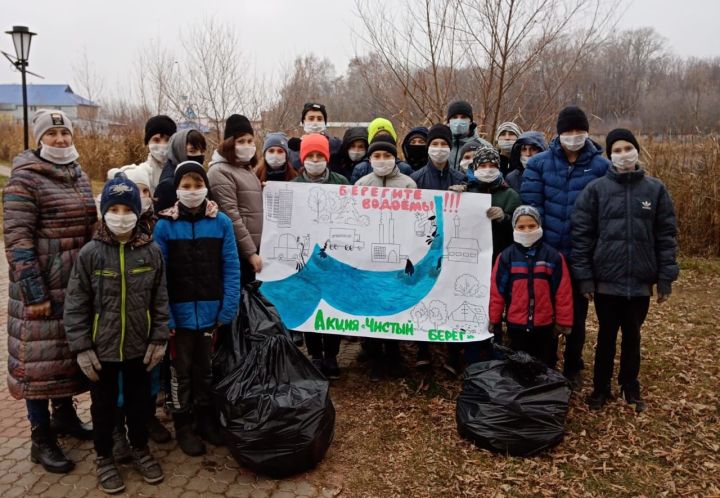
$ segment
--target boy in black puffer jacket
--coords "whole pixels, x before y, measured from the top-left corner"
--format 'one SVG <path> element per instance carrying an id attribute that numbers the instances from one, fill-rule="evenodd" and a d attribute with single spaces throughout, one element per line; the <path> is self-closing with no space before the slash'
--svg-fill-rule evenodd
<path id="1" fill-rule="evenodd" d="M 618 380 L 627 402 L 635 405 L 638 412 L 644 409 L 638 378 L 640 363 L 640 329 L 647 315 L 653 284 L 657 287 L 658 303 L 666 302 L 671 292 L 671 283 L 678 278 L 679 268 L 676 260 L 677 244 L 676 239 L 677 229 L 673 203 L 663 183 L 655 178 L 648 177 L 638 162 L 639 144 L 631 132 L 624 129 L 615 129 L 607 135 L 607 150 L 613 164 L 605 176 L 590 183 L 577 199 L 573 216 L 573 269 L 575 278 L 580 282 L 580 290 L 589 300 L 594 298 L 599 327 L 594 369 L 594 391 L 587 400 L 591 409 L 600 409 L 611 396 L 610 389 L 618 328 L 622 330 L 620 369 Z"/>

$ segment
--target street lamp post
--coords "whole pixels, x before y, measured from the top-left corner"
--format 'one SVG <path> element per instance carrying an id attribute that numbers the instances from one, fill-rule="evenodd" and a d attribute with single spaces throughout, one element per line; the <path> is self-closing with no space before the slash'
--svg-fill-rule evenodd
<path id="1" fill-rule="evenodd" d="M 14 64 L 21 73 L 22 83 L 23 108 L 24 128 L 24 145 L 25 149 L 29 149 L 28 124 L 28 113 L 27 94 L 26 75 L 31 42 L 32 37 L 37 33 L 30 32 L 27 26 L 13 26 L 12 30 L 5 33 L 10 34 L 12 37 L 16 54 L 16 60 Z"/>

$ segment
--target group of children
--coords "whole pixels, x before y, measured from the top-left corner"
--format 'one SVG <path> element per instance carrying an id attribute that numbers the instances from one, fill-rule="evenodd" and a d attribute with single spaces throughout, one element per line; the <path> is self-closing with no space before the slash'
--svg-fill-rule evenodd
<path id="1" fill-rule="evenodd" d="M 488 328 L 511 349 L 526 351 L 555 369 L 559 335 L 573 335 L 577 317 L 574 295 L 595 299 L 600 324 L 591 407 L 598 408 L 609 398 L 617 328 L 623 329 L 620 381 L 628 400 L 641 409 L 638 379 L 640 329 L 654 284 L 664 301 L 677 274 L 675 260 L 675 223 L 671 200 L 661 182 L 646 176 L 638 158 L 639 144 L 628 130 L 615 130 L 608 135 L 608 163 L 592 178 L 584 177 L 580 194 L 561 207 L 573 216 L 559 232 L 572 231 L 572 252 L 553 247 L 543 224 L 555 206 L 547 199 L 522 205 L 526 191 L 524 170 L 548 163 L 559 171 L 552 154 L 562 154 L 571 164 L 565 175 L 570 182 L 584 147 L 595 147 L 582 121 L 558 120 L 558 152 L 548 150 L 541 132 L 523 132 L 515 123 L 503 123 L 497 130 L 494 146 L 478 136 L 470 104 L 460 101 L 450 104 L 446 124 L 413 128 L 401 145 L 405 161 L 399 157 L 396 132 L 389 120 L 375 119 L 367 129 L 351 128 L 342 140 L 327 136 L 325 107 L 314 102 L 303 107 L 302 122 L 306 133 L 301 139 L 289 139 L 282 133 L 267 133 L 258 159 L 253 129 L 246 117 L 234 115 L 228 119 L 224 141 L 214 154 L 208 174 L 203 166 L 207 144 L 198 130 L 176 131 L 171 119 L 158 115 L 146 123 L 147 162 L 111 171 L 99 200 L 99 221 L 93 240 L 81 249 L 70 278 L 64 312 L 67 339 L 83 373 L 91 380 L 92 415 L 99 487 L 110 494 L 125 487 L 116 463 L 119 452 L 131 457 L 147 483 L 161 482 L 164 472 L 148 450 L 148 439 L 170 438 L 154 414 L 158 371 L 168 365 L 167 397 L 179 445 L 189 456 L 205 454 L 205 442 L 223 444 L 218 418 L 211 401 L 212 355 L 216 338 L 237 314 L 242 282 L 250 281 L 263 267 L 258 252 L 262 218 L 261 190 L 266 181 L 365 185 L 490 193 L 492 206 L 484 214 L 492 221 L 493 261 Z M 362 347 L 371 364 L 370 379 L 402 374 L 398 341 L 367 340 Z M 339 378 L 339 335 L 305 334 L 307 350 L 318 369 L 331 379 Z M 462 370 L 462 349 L 450 344 L 444 368 L 455 376 Z M 533 184 L 527 192 L 569 191 L 566 185 L 541 172 L 542 189 Z M 466 363 L 488 358 L 487 344 L 469 344 L 465 349 Z M 432 361 L 428 343 L 419 343 L 416 367 L 428 369 Z M 118 417 L 118 395 L 123 405 Z"/>

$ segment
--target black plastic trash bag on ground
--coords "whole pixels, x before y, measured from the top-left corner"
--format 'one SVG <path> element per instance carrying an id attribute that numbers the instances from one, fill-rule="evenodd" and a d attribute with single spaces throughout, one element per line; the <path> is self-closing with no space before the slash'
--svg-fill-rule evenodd
<path id="1" fill-rule="evenodd" d="M 475 363 L 465 370 L 463 389 L 457 400 L 456 417 L 459 434 L 480 447 L 493 451 L 518 456 L 529 456 L 556 445 L 563 439 L 565 422 L 571 392 L 567 379 L 557 371 L 547 368 L 544 364 L 523 352 L 509 353 L 506 359 Z"/>
<path id="2" fill-rule="evenodd" d="M 221 422 L 226 431 L 227 445 L 231 453 L 240 464 L 254 471 L 279 477 L 295 474 L 313 468 L 322 460 L 334 436 L 335 409 L 329 396 L 329 383 L 287 336 L 281 323 L 265 321 L 254 325 L 254 332 L 248 336 L 250 346 L 247 354 L 239 366 L 215 386 L 215 394 L 220 406 Z"/>

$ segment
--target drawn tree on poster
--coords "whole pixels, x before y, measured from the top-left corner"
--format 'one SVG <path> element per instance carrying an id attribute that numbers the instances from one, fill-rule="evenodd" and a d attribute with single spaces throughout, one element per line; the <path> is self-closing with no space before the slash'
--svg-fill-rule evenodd
<path id="1" fill-rule="evenodd" d="M 413 307 L 410 313 L 411 316 L 415 325 L 418 329 L 422 329 L 422 325 L 428 318 L 428 312 L 427 307 L 421 302 L 414 307 Z"/>
<path id="2" fill-rule="evenodd" d="M 319 222 L 320 220 L 321 213 L 325 208 L 327 204 L 327 197 L 325 193 L 322 189 L 318 188 L 314 188 L 310 190 L 308 198 L 308 204 L 315 214 L 316 217 L 314 221 Z"/>
<path id="3" fill-rule="evenodd" d="M 454 288 L 456 295 L 464 296 L 469 297 L 473 297 L 477 296 L 480 290 L 480 286 L 479 282 L 476 278 L 471 275 L 467 274 L 463 274 L 456 280 Z"/>
<path id="4" fill-rule="evenodd" d="M 428 311 L 429 319 L 436 329 L 447 320 L 448 314 L 447 306 L 444 302 L 437 300 L 432 300 L 428 305 Z"/>

